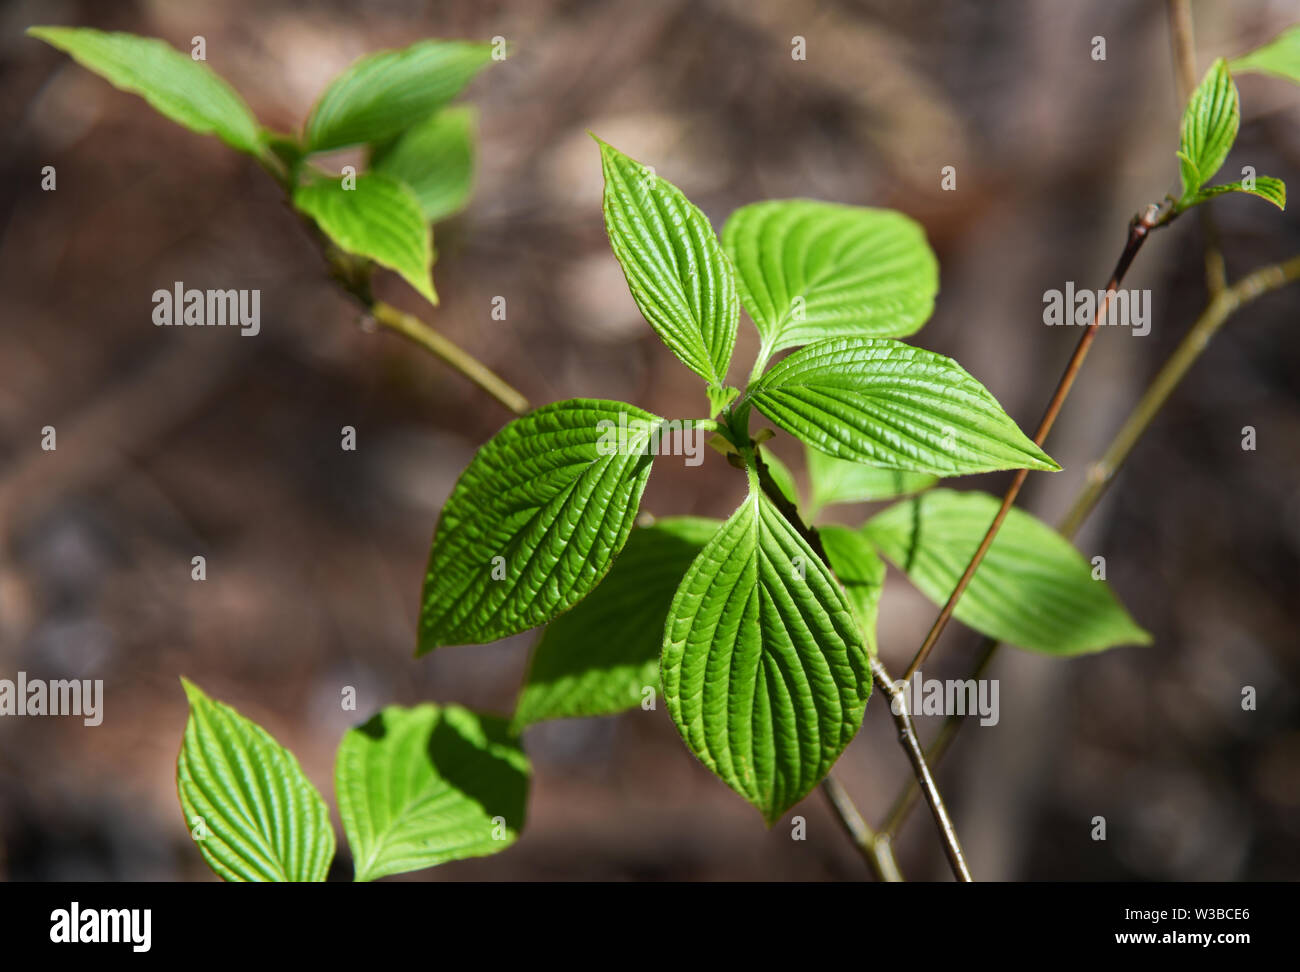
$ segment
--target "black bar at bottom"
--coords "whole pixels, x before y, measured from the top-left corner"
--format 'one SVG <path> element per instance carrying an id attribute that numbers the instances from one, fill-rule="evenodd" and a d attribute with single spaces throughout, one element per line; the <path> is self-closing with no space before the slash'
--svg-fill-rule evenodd
<path id="1" fill-rule="evenodd" d="M 38 951 L 87 958 L 103 954 L 131 962 L 162 958 L 341 959 L 351 955 L 383 962 L 391 948 L 432 959 L 464 954 L 498 961 L 511 952 L 526 957 L 605 956 L 601 959 L 725 956 L 730 964 L 748 953 L 775 964 L 790 948 L 809 959 L 826 949 L 873 964 L 887 958 L 940 963 L 955 955 L 1041 957 L 1098 953 L 1185 956 L 1194 950 L 1230 961 L 1262 946 L 1266 954 L 1289 954 L 1297 936 L 1291 912 L 1296 886 L 1285 884 L 612 884 L 393 883 L 365 885 L 83 884 L 0 884 L 0 936 L 7 962 Z"/>

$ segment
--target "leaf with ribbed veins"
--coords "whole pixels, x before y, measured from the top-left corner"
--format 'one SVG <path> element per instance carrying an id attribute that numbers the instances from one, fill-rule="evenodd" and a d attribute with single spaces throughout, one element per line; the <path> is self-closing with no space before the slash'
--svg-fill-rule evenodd
<path id="1" fill-rule="evenodd" d="M 692 752 L 727 784 L 757 808 L 771 825 L 824 777 L 859 727 L 871 687 L 868 651 L 843 592 L 829 570 L 753 482 L 750 495 L 695 559 L 676 593 L 665 629 L 661 668 L 664 695 L 672 719 Z"/>
<path id="2" fill-rule="evenodd" d="M 476 644 L 500 639 L 550 621 L 582 600 L 604 577 L 631 530 L 651 466 L 652 434 L 662 420 L 634 406 L 610 401 L 575 399 L 549 404 L 511 422 L 475 455 L 444 506 L 431 550 L 422 597 L 418 654 L 449 644 Z"/>

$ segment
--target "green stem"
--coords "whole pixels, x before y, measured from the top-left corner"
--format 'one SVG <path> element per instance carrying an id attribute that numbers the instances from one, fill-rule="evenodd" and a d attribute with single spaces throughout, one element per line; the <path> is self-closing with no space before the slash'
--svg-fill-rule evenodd
<path id="1" fill-rule="evenodd" d="M 529 411 L 529 403 L 525 397 L 466 351 L 413 315 L 377 300 L 369 306 L 369 311 L 377 323 L 407 338 L 448 364 L 518 416 Z"/>
<path id="2" fill-rule="evenodd" d="M 415 316 L 375 299 L 371 290 L 370 279 L 374 266 L 372 261 L 343 251 L 333 243 L 311 218 L 295 209 L 318 246 L 329 267 L 331 275 L 343 290 L 359 302 L 369 315 L 379 324 L 405 337 L 447 364 L 481 388 L 516 415 L 524 415 L 531 406 L 526 397 L 462 348 Z M 259 160 L 292 200 L 292 180 L 277 157 L 270 156 Z"/>

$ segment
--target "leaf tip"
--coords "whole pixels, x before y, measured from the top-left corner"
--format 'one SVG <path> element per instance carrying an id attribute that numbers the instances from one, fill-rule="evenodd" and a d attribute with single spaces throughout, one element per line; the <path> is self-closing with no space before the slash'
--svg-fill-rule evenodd
<path id="1" fill-rule="evenodd" d="M 193 682 L 184 676 L 180 676 L 179 678 L 187 698 L 191 706 L 208 700 L 208 696 Z"/>

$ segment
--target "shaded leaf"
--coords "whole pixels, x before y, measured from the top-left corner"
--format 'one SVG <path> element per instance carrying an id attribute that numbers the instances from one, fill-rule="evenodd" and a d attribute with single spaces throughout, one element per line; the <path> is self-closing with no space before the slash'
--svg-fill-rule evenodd
<path id="1" fill-rule="evenodd" d="M 779 457 L 769 449 L 764 448 L 761 453 L 763 460 L 769 471 L 775 484 L 788 501 L 798 509 L 800 503 L 799 493 L 795 479 L 791 471 Z"/>
<path id="2" fill-rule="evenodd" d="M 874 501 L 910 494 L 929 488 L 937 482 L 937 478 L 930 474 L 875 467 L 859 462 L 837 459 L 809 445 L 806 449 L 809 478 L 811 483 L 811 501 L 808 515 L 813 518 L 824 506 Z"/>
<path id="3" fill-rule="evenodd" d="M 336 765 L 336 789 L 340 815 L 353 853 L 356 881 L 368 881 L 387 875 L 431 867 L 449 861 L 490 855 L 512 845 L 523 825 L 530 772 L 529 763 L 503 719 L 478 714 L 458 706 L 439 706 L 427 703 L 411 708 L 390 705 L 360 727 L 349 730 L 341 740 Z"/>
<path id="4" fill-rule="evenodd" d="M 1094 580 L 1091 565 L 1063 536 L 1028 513 L 1013 506 L 955 610 L 956 618 L 979 632 L 1020 647 L 1057 656 L 1098 651 L 1119 644 L 1148 644 L 1152 638 L 1132 620 L 1104 580 Z M 864 527 L 865 534 L 936 606 L 946 602 L 992 522 L 1001 502 L 989 494 L 938 489 L 898 503 L 871 519 Z"/>
<path id="5" fill-rule="evenodd" d="M 526 725 L 549 719 L 612 714 L 633 708 L 643 702 L 645 686 L 658 687 L 658 666 L 666 617 L 676 589 L 692 561 L 721 524 L 716 520 L 693 517 L 672 517 L 633 530 L 608 575 L 585 600 L 550 624 L 539 641 L 515 713 L 515 725 Z"/>
<path id="6" fill-rule="evenodd" d="M 859 627 L 873 656 L 877 651 L 877 624 L 879 603 L 886 575 L 886 567 L 872 543 L 862 532 L 836 525 L 819 527 L 818 533 L 827 557 L 829 566 L 842 585 Z"/>

